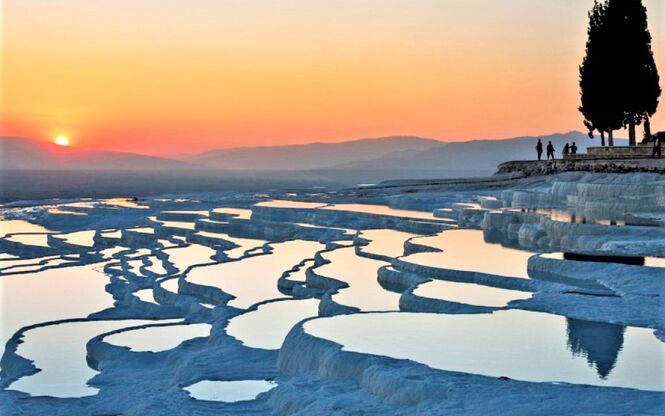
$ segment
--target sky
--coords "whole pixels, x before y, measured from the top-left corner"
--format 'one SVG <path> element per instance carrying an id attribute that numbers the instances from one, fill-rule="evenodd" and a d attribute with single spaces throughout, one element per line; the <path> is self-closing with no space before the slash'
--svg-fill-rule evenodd
<path id="1" fill-rule="evenodd" d="M 392 135 L 415 135 L 449 141 L 535 135 L 584 129 L 579 111 L 578 71 L 586 40 L 587 13 L 594 0 L 104 0 L 2 0 L 0 134 L 52 141 L 63 134 L 77 147 L 170 156 L 228 147 L 338 141 Z M 665 0 L 646 0 L 655 56 L 665 90 Z M 665 103 L 652 121 L 655 130 L 665 130 Z"/>

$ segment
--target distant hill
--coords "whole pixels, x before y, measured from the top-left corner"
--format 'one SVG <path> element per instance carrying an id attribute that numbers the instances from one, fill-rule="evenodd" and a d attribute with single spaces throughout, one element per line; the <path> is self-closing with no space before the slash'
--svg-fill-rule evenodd
<path id="1" fill-rule="evenodd" d="M 535 159 L 535 146 L 537 137 L 523 137 L 501 140 L 479 140 L 450 143 L 412 136 L 393 136 L 381 138 L 356 140 L 338 143 L 316 143 L 300 145 L 236 148 L 211 151 L 177 160 L 129 153 L 102 151 L 85 151 L 44 142 L 14 137 L 0 137 L 0 169 L 35 170 L 164 170 L 211 169 L 252 172 L 259 174 L 264 171 L 326 171 L 335 176 L 350 174 L 355 177 L 359 171 L 371 172 L 361 178 L 380 178 L 416 177 L 416 170 L 430 175 L 434 174 L 483 175 L 494 173 L 497 165 L 505 161 Z M 574 131 L 567 133 L 541 136 L 545 145 L 551 140 L 556 148 L 556 156 L 560 157 L 564 143 L 576 141 L 580 152 L 584 152 L 587 146 L 599 146 L 599 139 L 590 140 L 586 134 Z M 627 145 L 627 140 L 615 139 L 616 145 Z"/>
<path id="2" fill-rule="evenodd" d="M 601 145 L 598 138 L 590 139 L 587 134 L 576 131 L 561 133 L 545 136 L 530 136 L 499 140 L 476 140 L 464 142 L 452 142 L 444 146 L 433 147 L 423 151 L 379 157 L 369 161 L 355 162 L 337 165 L 333 169 L 348 170 L 379 170 L 388 168 L 406 170 L 477 170 L 489 173 L 494 172 L 497 165 L 503 162 L 513 160 L 531 160 L 536 158 L 535 147 L 538 138 L 542 139 L 545 147 L 550 140 L 555 147 L 557 159 L 561 157 L 561 152 L 565 143 L 577 142 L 578 152 L 585 152 L 587 147 Z M 623 139 L 615 139 L 615 145 L 627 145 L 627 141 Z"/>
<path id="3" fill-rule="evenodd" d="M 150 170 L 173 169 L 186 169 L 195 167 L 184 162 L 162 158 L 129 153 L 102 151 L 84 151 L 74 148 L 58 146 L 50 143 L 15 137 L 0 137 L 0 169 L 35 170 Z"/>
<path id="4" fill-rule="evenodd" d="M 211 168 L 235 170 L 299 170 L 324 169 L 348 163 L 360 163 L 379 158 L 398 158 L 417 153 L 433 147 L 444 147 L 446 143 L 436 140 L 410 136 L 393 136 L 380 138 L 362 139 L 337 143 L 316 143 L 295 145 L 235 148 L 210 151 L 185 158 L 187 162 Z"/>

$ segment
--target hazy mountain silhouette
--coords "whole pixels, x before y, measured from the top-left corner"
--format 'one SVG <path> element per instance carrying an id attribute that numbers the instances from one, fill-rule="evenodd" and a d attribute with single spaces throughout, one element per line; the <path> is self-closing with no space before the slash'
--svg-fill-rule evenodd
<path id="1" fill-rule="evenodd" d="M 85 151 L 70 147 L 57 146 L 51 143 L 38 141 L 15 137 L 0 137 L 0 169 L 37 170 L 149 170 L 172 169 L 186 169 L 195 167 L 184 162 L 163 158 L 121 152 L 99 151 Z"/>
<path id="2" fill-rule="evenodd" d="M 336 169 L 359 170 L 367 170 L 392 168 L 406 170 L 438 169 L 443 170 L 486 170 L 490 173 L 495 171 L 497 165 L 503 162 L 513 160 L 532 160 L 536 158 L 535 147 L 537 139 L 541 138 L 545 145 L 551 140 L 555 148 L 557 158 L 561 158 L 561 151 L 566 142 L 571 143 L 575 141 L 578 146 L 578 152 L 583 153 L 590 146 L 599 146 L 599 140 L 595 137 L 592 141 L 585 132 L 572 131 L 567 133 L 561 133 L 545 136 L 530 136 L 499 140 L 476 140 L 464 142 L 452 142 L 444 146 L 434 147 L 423 151 L 406 153 L 386 156 L 367 161 L 348 163 L 335 166 Z M 622 139 L 615 139 L 615 145 L 627 145 L 627 141 Z"/>
<path id="3" fill-rule="evenodd" d="M 249 147 L 215 150 L 188 157 L 184 160 L 192 163 L 218 169 L 255 170 L 299 170 L 324 169 L 347 163 L 361 163 L 365 161 L 383 157 L 392 157 L 397 158 L 434 147 L 443 147 L 446 143 L 436 140 L 410 136 L 392 136 L 390 137 L 364 139 L 335 143 L 315 143 L 299 145 L 270 146 L 262 147 Z"/>
<path id="4" fill-rule="evenodd" d="M 265 171 L 328 171 L 335 175 L 365 171 L 368 177 L 379 178 L 417 177 L 416 171 L 431 174 L 459 171 L 461 176 L 470 175 L 475 176 L 494 173 L 498 164 L 510 160 L 535 159 L 535 145 L 537 137 L 523 137 L 501 140 L 480 140 L 450 143 L 412 136 L 394 136 L 385 138 L 365 139 L 336 143 L 315 143 L 300 145 L 234 148 L 210 151 L 178 160 L 121 152 L 79 150 L 75 148 L 57 146 L 51 143 L 14 137 L 0 137 L 0 169 L 39 170 L 119 170 L 212 169 L 260 172 Z M 556 148 L 556 156 L 560 157 L 564 142 L 576 141 L 580 152 L 584 152 L 587 146 L 598 146 L 598 139 L 590 140 L 586 134 L 579 132 L 541 136 L 545 144 L 551 140 Z M 627 145 L 626 140 L 614 139 L 617 145 Z M 370 170 L 378 173 L 369 175 Z"/>

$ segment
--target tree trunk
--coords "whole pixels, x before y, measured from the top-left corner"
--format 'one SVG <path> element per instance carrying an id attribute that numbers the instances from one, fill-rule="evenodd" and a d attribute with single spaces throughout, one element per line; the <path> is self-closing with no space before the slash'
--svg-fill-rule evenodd
<path id="1" fill-rule="evenodd" d="M 605 147 L 605 133 L 602 131 L 600 131 L 601 145 L 603 147 Z"/>
<path id="2" fill-rule="evenodd" d="M 608 131 L 608 146 L 612 147 L 614 146 L 613 135 L 613 131 L 614 130 L 610 129 Z"/>
<path id="3" fill-rule="evenodd" d="M 629 123 L 629 146 L 636 146 L 636 134 L 635 123 L 632 119 Z"/>
<path id="4" fill-rule="evenodd" d="M 645 139 L 642 141 L 646 143 L 651 141 L 651 134 L 650 121 L 649 117 L 646 117 L 644 123 L 644 138 Z"/>

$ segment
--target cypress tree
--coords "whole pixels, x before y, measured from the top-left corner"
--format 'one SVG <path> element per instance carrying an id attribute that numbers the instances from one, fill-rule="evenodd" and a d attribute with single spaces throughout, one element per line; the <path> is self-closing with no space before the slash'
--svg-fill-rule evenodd
<path id="1" fill-rule="evenodd" d="M 594 130 L 598 130 L 601 136 L 601 143 L 604 147 L 604 132 L 608 133 L 609 146 L 613 146 L 613 136 L 612 131 L 622 127 L 623 117 L 623 112 L 615 94 L 617 80 L 616 75 L 612 68 L 618 58 L 617 52 L 613 47 L 606 20 L 607 10 L 607 5 L 596 1 L 589 15 L 588 37 L 586 45 L 586 53 L 579 70 L 580 76 L 581 105 L 579 109 L 584 117 L 584 123 L 589 131 L 589 135 L 592 139 Z"/>
<path id="2" fill-rule="evenodd" d="M 648 29 L 647 12 L 641 0 L 608 0 L 605 9 L 604 21 L 609 42 L 618 55 L 613 64 L 618 82 L 613 88 L 622 109 L 622 125 L 629 128 L 629 145 L 636 146 L 636 139 L 635 126 L 645 121 L 656 112 L 661 91 L 659 84 L 659 76 L 653 56 L 651 45 L 651 36 Z"/>

